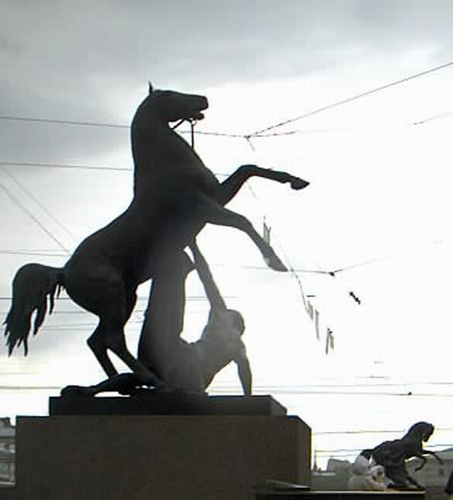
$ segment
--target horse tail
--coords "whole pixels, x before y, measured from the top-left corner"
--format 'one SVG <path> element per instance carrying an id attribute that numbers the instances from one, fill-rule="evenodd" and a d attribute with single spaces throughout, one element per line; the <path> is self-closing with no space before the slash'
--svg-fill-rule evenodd
<path id="1" fill-rule="evenodd" d="M 32 263 L 23 266 L 17 271 L 12 284 L 12 304 L 4 322 L 6 326 L 5 333 L 9 356 L 16 346 L 23 344 L 25 357 L 28 353 L 28 339 L 30 334 L 32 319 L 32 315 L 36 312 L 33 327 L 33 335 L 36 335 L 45 318 L 47 311 L 51 314 L 54 307 L 55 294 L 59 295 L 63 282 L 63 269 Z"/>

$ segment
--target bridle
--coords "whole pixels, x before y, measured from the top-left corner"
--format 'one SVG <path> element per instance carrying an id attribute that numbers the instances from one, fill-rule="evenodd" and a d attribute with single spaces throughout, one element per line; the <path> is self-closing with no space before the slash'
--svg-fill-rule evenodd
<path id="1" fill-rule="evenodd" d="M 182 123 L 187 122 L 190 124 L 191 130 L 191 146 L 193 150 L 194 148 L 194 144 L 195 130 L 194 130 L 196 123 L 197 125 L 197 120 L 195 119 L 190 118 L 188 119 L 182 119 L 177 122 L 170 130 L 174 130 L 179 127 Z"/>

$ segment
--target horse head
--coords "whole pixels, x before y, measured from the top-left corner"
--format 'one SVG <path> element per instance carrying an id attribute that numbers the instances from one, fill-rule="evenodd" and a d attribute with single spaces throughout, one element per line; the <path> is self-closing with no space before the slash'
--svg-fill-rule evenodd
<path id="1" fill-rule="evenodd" d="M 204 118 L 202 111 L 208 108 L 208 101 L 205 96 L 190 94 L 168 90 L 154 89 L 150 81 L 149 84 L 149 93 L 138 110 L 139 115 L 143 114 L 144 119 L 153 118 L 166 123 L 182 120 L 199 120 Z"/>
<path id="2" fill-rule="evenodd" d="M 432 424 L 422 421 L 411 426 L 411 427 L 407 433 L 406 436 L 411 438 L 415 438 L 420 441 L 427 442 L 433 433 L 434 431 L 434 427 Z"/>

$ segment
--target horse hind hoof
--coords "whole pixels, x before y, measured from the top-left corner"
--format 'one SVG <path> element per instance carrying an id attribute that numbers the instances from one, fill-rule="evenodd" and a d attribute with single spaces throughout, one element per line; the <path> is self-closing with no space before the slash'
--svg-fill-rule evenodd
<path id="1" fill-rule="evenodd" d="M 265 261 L 268 266 L 272 269 L 276 271 L 283 272 L 288 272 L 288 268 L 276 257 L 272 257 L 274 258 L 266 258 Z"/>
<path id="2" fill-rule="evenodd" d="M 62 389 L 60 393 L 61 397 L 93 397 L 94 395 L 92 391 L 89 387 L 80 386 L 74 385 L 68 385 Z"/>
<path id="3" fill-rule="evenodd" d="M 295 190 L 300 190 L 305 188 L 310 184 L 309 182 L 299 178 L 295 178 L 290 181 L 291 188 Z"/>

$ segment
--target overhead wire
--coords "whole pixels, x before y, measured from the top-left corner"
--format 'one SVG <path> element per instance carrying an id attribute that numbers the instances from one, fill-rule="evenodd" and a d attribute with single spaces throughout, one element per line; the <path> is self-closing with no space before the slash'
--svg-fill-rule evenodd
<path id="1" fill-rule="evenodd" d="M 320 113 L 351 102 L 395 86 L 440 70 L 444 69 L 453 65 L 453 61 L 452 61 L 401 79 L 386 84 L 347 98 L 339 101 L 334 102 L 292 118 L 274 124 L 248 134 L 248 137 L 252 137 L 286 125 L 315 115 Z"/>
<path id="2" fill-rule="evenodd" d="M 195 296 L 190 296 L 186 297 L 188 301 L 189 300 L 193 300 L 197 301 L 199 300 L 203 301 L 208 299 L 203 295 L 197 296 L 193 295 Z M 8 301 L 12 300 L 12 296 L 0 296 L 0 301 Z M 62 296 L 58 297 L 58 301 L 64 301 L 66 300 L 71 301 L 73 300 L 69 297 L 60 297 Z M 144 300 L 148 300 L 148 296 L 138 296 L 136 301 Z M 237 298 L 236 297 L 236 296 L 226 296 L 226 298 L 233 299 Z"/>
<path id="3" fill-rule="evenodd" d="M 111 123 L 105 122 L 99 122 L 83 121 L 59 119 L 21 116 L 7 115 L 0 115 L 0 120 L 9 121 L 13 121 L 35 123 L 55 124 L 59 125 L 80 126 L 103 128 L 126 129 L 130 129 L 130 125 L 126 124 Z M 194 132 L 200 135 L 225 137 L 236 138 L 244 138 L 244 134 L 240 134 L 212 131 L 196 131 Z M 187 134 L 192 132 L 184 130 L 178 133 Z"/>
<path id="4" fill-rule="evenodd" d="M 14 255 L 31 256 L 54 257 L 65 257 L 68 255 L 65 253 L 51 253 L 51 251 L 37 251 L 15 250 L 0 250 L 0 255 Z"/>
<path id="5" fill-rule="evenodd" d="M 50 217 L 52 221 L 56 224 L 73 240 L 77 240 L 77 237 L 64 225 L 59 221 L 51 211 L 47 209 L 43 203 L 32 193 L 24 185 L 21 181 L 20 181 L 4 167 L 0 167 L 0 170 L 8 177 L 31 199 Z"/>
<path id="6" fill-rule="evenodd" d="M 0 250 L 0 255 L 36 256 L 60 258 L 63 257 L 67 257 L 67 253 L 58 253 L 47 250 L 43 251 L 13 250 Z M 293 268 L 294 273 L 309 274 L 318 274 L 329 275 L 331 276 L 336 273 L 345 271 L 377 261 L 382 259 L 374 259 L 362 262 L 356 264 L 331 271 L 332 270 L 307 269 L 297 268 Z M 231 264 L 226 265 L 226 264 L 210 264 L 214 267 L 225 267 L 244 270 L 267 271 L 269 267 L 262 265 L 263 266 L 253 265 Z"/>
<path id="7" fill-rule="evenodd" d="M 0 161 L 0 166 L 20 166 L 38 168 L 48 168 L 76 170 L 108 171 L 112 171 L 133 172 L 134 169 L 131 167 L 114 167 L 106 166 L 76 165 L 53 163 L 31 162 L 3 161 Z M 227 176 L 231 174 L 217 172 L 212 172 L 217 176 Z"/>
<path id="8" fill-rule="evenodd" d="M 269 133 L 269 131 L 287 124 L 294 122 L 372 94 L 451 66 L 453 62 L 449 62 L 387 84 L 375 88 L 297 116 L 256 131 L 251 134 L 235 134 L 205 131 L 195 131 L 200 134 L 226 137 L 243 138 L 254 148 L 251 138 L 264 137 L 273 137 L 283 135 L 293 135 L 299 131 L 290 131 L 279 133 Z M 8 115 L 0 115 L 0 120 L 18 121 L 67 125 L 102 127 L 128 129 L 130 125 L 109 123 L 43 118 L 23 117 Z M 15 162 L 0 162 L 0 165 L 32 166 L 54 168 L 132 171 L 132 168 L 110 167 L 91 167 L 83 165 L 73 165 Z M 0 186 L 14 203 L 19 207 L 66 252 L 69 252 L 64 245 L 8 191 L 2 183 Z M 290 267 L 290 271 L 294 275 L 303 294 L 302 286 L 296 272 L 308 272 L 331 275 L 355 267 L 366 264 L 371 261 L 356 264 L 351 266 L 330 271 L 314 270 L 295 270 L 289 261 L 287 255 L 285 257 Z M 452 114 L 453 112 L 449 112 L 426 119 L 411 124 L 417 125 Z M 12 177 L 19 186 L 48 214 L 47 209 L 34 198 L 16 179 Z M 248 183 L 249 189 L 256 199 L 256 195 Z M 64 228 L 53 216 L 52 218 L 59 226 Z M 189 133 L 182 130 L 180 133 Z"/>
<path id="9" fill-rule="evenodd" d="M 201 131 L 195 131 L 201 134 L 207 135 L 226 136 L 246 139 L 253 150 L 255 145 L 250 141 L 251 137 L 265 137 L 294 134 L 296 131 L 283 132 L 282 134 L 274 133 L 270 134 L 266 134 L 268 131 L 319 113 L 397 85 L 451 66 L 453 62 L 447 63 L 393 82 L 380 86 L 354 96 L 327 105 L 303 114 L 256 131 L 251 134 L 233 134 L 217 132 Z M 117 128 L 125 129 L 130 128 L 129 125 L 108 123 L 106 122 L 94 122 L 43 118 L 23 117 L 8 115 L 0 115 L 1 120 L 19 121 L 85 126 Z M 131 168 L 111 167 L 91 167 L 79 165 L 71 165 L 35 163 L 34 166 L 41 167 L 57 168 L 80 169 L 107 170 L 124 170 L 128 171 L 132 170 Z M 31 217 L 31 213 L 7 191 L 6 187 L 3 184 L 1 187 L 14 202 L 19 206 Z M 411 125 L 417 125 L 452 114 L 453 112 L 449 112 L 438 115 L 414 123 Z M 31 163 L 19 162 L 0 162 L 0 165 L 32 165 Z M 50 231 L 44 228 L 43 224 L 39 222 L 39 226 L 50 236 Z M 66 251 L 65 247 L 52 235 L 52 239 L 59 242 L 57 244 Z M 63 226 L 52 216 L 54 220 L 61 228 Z M 40 204 L 41 207 L 48 213 L 47 209 Z M 36 217 L 31 218 L 38 224 Z M 32 197 L 36 203 L 38 201 Z M 249 185 L 249 189 L 253 192 Z M 14 180 L 18 183 L 17 179 Z"/>
<path id="10" fill-rule="evenodd" d="M 34 221 L 37 226 L 48 236 L 64 251 L 69 255 L 69 251 L 67 247 L 49 230 L 46 227 L 35 215 L 18 200 L 2 182 L 0 182 L 0 187 L 5 193 L 9 199 L 27 215 L 30 219 Z"/>
<path id="11" fill-rule="evenodd" d="M 363 450 L 363 448 L 334 448 L 330 449 L 322 449 L 320 450 L 316 449 L 316 454 L 320 453 L 323 454 L 329 454 L 333 453 L 348 456 L 355 452 L 359 452 Z M 438 444 L 431 444 L 426 447 L 429 448 L 440 448 L 438 447 L 447 448 L 453 448 L 453 443 L 440 443 Z"/>
<path id="12" fill-rule="evenodd" d="M 0 115 L 0 120 L 26 122 L 45 123 L 63 125 L 87 126 L 92 127 L 101 127 L 110 128 L 127 129 L 131 127 L 129 125 L 108 123 L 106 122 L 97 122 L 79 121 L 73 120 L 55 119 L 47 118 L 27 117 L 8 115 Z"/>
<path id="13" fill-rule="evenodd" d="M 41 168 L 48 168 L 71 169 L 91 170 L 96 171 L 100 170 L 103 171 L 125 171 L 132 172 L 134 168 L 130 167 L 116 167 L 100 166 L 78 165 L 74 165 L 54 163 L 25 162 L 11 161 L 0 161 L 0 166 L 27 166 Z"/>
<path id="14" fill-rule="evenodd" d="M 320 113 L 387 89 L 395 86 L 438 71 L 444 69 L 453 65 L 453 61 L 451 61 L 409 76 L 371 89 L 347 98 L 326 105 L 286 120 L 271 125 L 248 134 L 240 134 L 212 131 L 194 131 L 201 135 L 212 135 L 217 136 L 248 139 L 252 137 L 268 137 L 282 135 L 289 135 L 295 133 L 294 131 L 280 133 L 266 134 L 266 132 Z M 0 115 L 0 120 L 56 124 L 61 125 L 68 125 L 111 128 L 125 129 L 129 129 L 131 125 L 105 122 L 99 122 L 72 120 L 6 115 Z M 441 115 L 430 118 L 435 119 L 441 117 Z M 187 134 L 192 132 L 185 131 L 180 132 Z M 423 122 L 417 122 L 413 124 L 418 124 Z M 452 113 L 448 112 L 445 116 Z"/>

